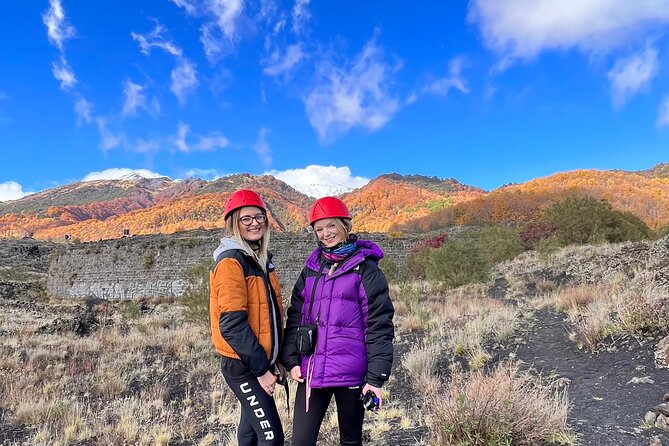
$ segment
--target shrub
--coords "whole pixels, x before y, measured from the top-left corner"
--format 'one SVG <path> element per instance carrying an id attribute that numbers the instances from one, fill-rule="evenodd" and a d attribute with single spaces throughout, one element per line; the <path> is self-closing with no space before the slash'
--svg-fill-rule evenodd
<path id="1" fill-rule="evenodd" d="M 557 438 L 569 439 L 573 437 L 567 426 L 568 402 L 564 393 L 554 391 L 550 385 L 528 374 L 520 374 L 516 364 L 502 364 L 488 376 L 480 370 L 467 375 L 457 369 L 454 370 L 447 396 L 437 394 L 429 403 L 434 414 L 430 419 L 434 445 L 470 445 L 475 446 L 520 445 L 530 446 L 553 441 Z"/>
<path id="2" fill-rule="evenodd" d="M 519 235 L 523 243 L 527 249 L 535 249 L 538 244 L 542 241 L 557 234 L 559 232 L 559 228 L 555 224 L 547 222 L 534 222 L 526 225 L 520 233 Z"/>
<path id="3" fill-rule="evenodd" d="M 428 280 L 441 282 L 448 287 L 455 287 L 467 284 L 486 280 L 492 267 L 499 262 L 513 258 L 525 250 L 516 228 L 501 225 L 478 228 L 464 233 L 459 237 L 446 240 L 439 249 L 426 249 L 408 258 L 413 262 L 424 265 L 425 271 L 425 276 Z"/>
<path id="4" fill-rule="evenodd" d="M 209 273 L 212 263 L 210 260 L 205 260 L 192 266 L 185 272 L 185 278 L 186 286 L 181 298 L 181 302 L 185 307 L 185 316 L 186 320 L 198 323 L 209 323 Z"/>
<path id="5" fill-rule="evenodd" d="M 557 202 L 547 209 L 542 217 L 543 221 L 558 226 L 560 240 L 563 245 L 576 244 L 594 244 L 606 242 L 615 243 L 625 241 L 637 241 L 651 237 L 651 231 L 645 223 L 631 213 L 614 210 L 608 202 L 590 197 L 570 196 L 561 201 Z"/>
<path id="6" fill-rule="evenodd" d="M 386 278 L 389 283 L 397 283 L 401 281 L 400 276 L 400 271 L 395 261 L 389 257 L 385 257 L 379 262 L 379 266 L 383 272 Z"/>

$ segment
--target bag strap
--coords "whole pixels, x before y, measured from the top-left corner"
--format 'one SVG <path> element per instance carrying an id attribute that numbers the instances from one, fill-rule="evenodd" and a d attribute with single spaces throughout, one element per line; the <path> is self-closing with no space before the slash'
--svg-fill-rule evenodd
<path id="1" fill-rule="evenodd" d="M 309 320 L 311 317 L 314 301 L 315 294 L 317 285 L 320 278 L 322 276 L 323 270 L 325 266 L 325 262 L 321 261 L 320 267 L 312 288 L 311 297 L 308 314 L 307 320 Z"/>

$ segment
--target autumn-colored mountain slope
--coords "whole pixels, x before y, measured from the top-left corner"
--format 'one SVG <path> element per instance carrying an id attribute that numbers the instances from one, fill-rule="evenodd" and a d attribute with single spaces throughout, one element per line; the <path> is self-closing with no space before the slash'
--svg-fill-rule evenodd
<path id="1" fill-rule="evenodd" d="M 452 179 L 443 180 L 421 176 L 403 176 L 395 174 L 379 176 L 366 185 L 347 194 L 342 197 L 349 207 L 353 217 L 354 229 L 358 231 L 381 232 L 386 231 L 393 227 L 427 215 L 458 203 L 464 202 L 485 194 L 483 190 L 470 186 L 464 185 Z"/>
<path id="2" fill-rule="evenodd" d="M 669 163 L 657 163 L 653 168 L 645 170 L 634 172 L 640 175 L 651 178 L 669 178 Z"/>
<path id="3" fill-rule="evenodd" d="M 31 235 L 36 238 L 62 239 L 66 234 L 84 241 L 120 237 L 126 228 L 133 234 L 168 233 L 188 229 L 221 227 L 224 204 L 229 194 L 241 187 L 257 190 L 265 199 L 270 212 L 272 224 L 278 230 L 300 231 L 306 226 L 306 210 L 312 200 L 271 176 L 259 177 L 243 174 L 230 176 L 209 183 L 202 180 L 190 180 L 178 182 L 166 180 L 164 186 L 147 192 L 145 180 L 123 180 L 102 182 L 76 183 L 62 188 L 64 196 L 78 203 L 87 203 L 77 206 L 52 206 L 45 209 L 43 205 L 32 212 L 28 211 L 30 204 L 12 202 L 15 209 L 23 209 L 22 213 L 9 213 L 0 216 L 0 236 L 18 236 Z M 65 200 L 55 188 L 42 194 L 59 203 Z M 90 202 L 86 197 L 112 198 L 108 201 Z M 76 191 L 84 191 L 84 197 L 76 195 Z M 124 190 L 126 196 L 119 197 L 119 190 Z M 41 198 L 40 204 L 49 200 Z M 102 190 L 97 191 L 95 185 Z"/>
<path id="4" fill-rule="evenodd" d="M 393 229 L 426 231 L 441 228 L 447 225 L 456 224 L 511 222 L 526 222 L 536 220 L 543 210 L 565 197 L 572 194 L 585 195 L 609 201 L 615 209 L 631 212 L 645 222 L 652 228 L 659 228 L 669 223 L 669 178 L 649 178 L 632 172 L 585 170 L 561 173 L 519 184 L 503 187 L 477 198 L 437 212 L 403 225 L 398 225 Z"/>

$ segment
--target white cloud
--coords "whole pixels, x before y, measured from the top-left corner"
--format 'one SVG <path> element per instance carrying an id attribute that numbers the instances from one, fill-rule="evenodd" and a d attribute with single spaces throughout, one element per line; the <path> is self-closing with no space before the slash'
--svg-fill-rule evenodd
<path id="1" fill-rule="evenodd" d="M 176 67 L 171 71 L 171 81 L 170 89 L 176 96 L 180 104 L 184 105 L 187 95 L 198 86 L 197 73 L 195 65 L 186 59 L 182 59 Z"/>
<path id="2" fill-rule="evenodd" d="M 612 96 L 613 102 L 616 107 L 620 107 L 624 104 L 641 90 L 647 87 L 654 76 L 658 73 L 659 69 L 657 51 L 652 48 L 648 47 L 642 52 L 634 55 L 617 61 L 614 66 L 608 73 L 608 77 L 611 83 L 612 89 Z"/>
<path id="3" fill-rule="evenodd" d="M 311 14 L 308 8 L 308 4 L 310 3 L 310 0 L 296 0 L 292 10 L 293 30 L 294 34 L 300 34 L 304 29 L 308 23 L 311 17 Z"/>
<path id="4" fill-rule="evenodd" d="M 207 180 L 211 181 L 222 177 L 225 175 L 215 169 L 204 169 L 195 168 L 188 170 L 185 174 L 186 178 L 198 178 Z"/>
<path id="5" fill-rule="evenodd" d="M 137 113 L 137 109 L 143 109 L 151 114 L 156 114 L 160 112 L 160 104 L 157 98 L 155 97 L 149 102 L 143 92 L 147 87 L 128 81 L 125 82 L 124 89 L 124 93 L 126 97 L 122 111 L 122 117 L 131 116 L 135 116 Z"/>
<path id="6" fill-rule="evenodd" d="M 271 175 L 280 180 L 290 185 L 299 191 L 307 195 L 319 198 L 326 195 L 336 195 L 347 192 L 353 189 L 361 187 L 369 183 L 370 179 L 352 175 L 349 167 L 346 166 L 342 167 L 314 165 L 310 165 L 304 168 L 294 169 L 290 169 L 282 171 L 272 170 L 265 173 Z"/>
<path id="7" fill-rule="evenodd" d="M 391 77 L 400 67 L 390 67 L 384 60 L 382 49 L 376 45 L 375 37 L 366 44 L 350 67 L 338 68 L 329 63 L 322 64 L 319 68 L 320 76 L 318 85 L 310 91 L 304 100 L 309 121 L 317 132 L 321 142 L 327 143 L 348 132 L 352 127 L 359 126 L 372 131 L 382 128 L 392 117 L 399 108 L 398 98 L 392 96 L 388 91 L 392 81 Z"/>
<path id="8" fill-rule="evenodd" d="M 60 86 L 62 90 L 66 91 L 72 88 L 77 82 L 76 76 L 70 67 L 65 58 L 61 56 L 60 62 L 52 62 L 52 71 L 55 78 L 60 82 Z"/>
<path id="9" fill-rule="evenodd" d="M 126 178 L 138 177 L 149 178 L 156 178 L 167 177 L 165 176 L 146 169 L 113 168 L 110 168 L 105 170 L 97 172 L 92 172 L 86 175 L 81 181 L 112 180 L 116 180 Z"/>
<path id="10" fill-rule="evenodd" d="M 95 119 L 100 134 L 101 142 L 100 140 L 101 148 L 105 151 L 112 149 L 119 146 L 123 140 L 123 135 L 114 135 L 107 127 L 105 118 L 99 117 Z"/>
<path id="11" fill-rule="evenodd" d="M 213 24 L 205 24 L 200 29 L 201 33 L 199 37 L 207 58 L 211 63 L 215 63 L 223 56 L 230 46 L 230 45 L 221 39 L 217 34 L 220 33 Z"/>
<path id="12" fill-rule="evenodd" d="M 137 108 L 142 108 L 146 109 L 146 98 L 142 91 L 145 87 L 127 80 L 124 86 L 124 92 L 126 99 L 122 111 L 122 116 L 135 115 Z"/>
<path id="13" fill-rule="evenodd" d="M 75 112 L 77 116 L 77 125 L 81 125 L 83 122 L 90 123 L 92 122 L 92 104 L 85 99 L 81 97 L 76 101 L 75 106 Z"/>
<path id="14" fill-rule="evenodd" d="M 177 6 L 183 8 L 187 13 L 191 15 L 196 15 L 197 11 L 196 5 L 192 2 L 187 0 L 169 0 Z"/>
<path id="15" fill-rule="evenodd" d="M 210 11 L 214 16 L 218 26 L 229 40 L 235 40 L 237 21 L 240 17 L 243 10 L 244 2 L 243 0 L 210 0 L 208 6 Z"/>
<path id="16" fill-rule="evenodd" d="M 138 42 L 142 53 L 148 56 L 150 53 L 152 48 L 159 48 L 176 57 L 180 57 L 182 54 L 182 50 L 164 37 L 166 30 L 164 26 L 157 22 L 156 25 L 150 33 L 146 35 L 138 34 L 140 33 L 131 32 L 131 37 Z"/>
<path id="17" fill-rule="evenodd" d="M 667 96 L 660 105 L 658 111 L 657 126 L 661 127 L 664 126 L 669 126 L 669 96 Z"/>
<path id="18" fill-rule="evenodd" d="M 47 12 L 44 13 L 42 19 L 47 28 L 49 40 L 62 52 L 63 50 L 63 45 L 65 41 L 75 36 L 76 30 L 66 22 L 65 13 L 60 0 L 49 0 L 50 7 Z"/>
<path id="19" fill-rule="evenodd" d="M 517 59 L 532 59 L 543 51 L 577 49 L 590 53 L 604 53 L 628 44 L 634 39 L 645 38 L 645 33 L 653 27 L 669 22 L 669 0 L 564 0 L 560 1 L 550 0 L 471 0 L 469 6 L 468 21 L 478 24 L 486 46 L 503 56 L 501 70 Z"/>
<path id="20" fill-rule="evenodd" d="M 269 167 L 272 163 L 272 155 L 270 146 L 266 139 L 269 129 L 265 128 L 261 128 L 259 132 L 259 137 L 257 141 L 254 146 L 254 149 L 260 158 L 262 162 L 265 167 Z"/>
<path id="21" fill-rule="evenodd" d="M 285 54 L 281 55 L 278 51 L 274 51 L 269 58 L 264 61 L 265 67 L 262 72 L 270 76 L 276 76 L 288 73 L 297 66 L 298 63 L 305 57 L 300 43 L 297 44 L 291 45 L 286 49 Z"/>
<path id="22" fill-rule="evenodd" d="M 0 202 L 3 201 L 14 200 L 19 199 L 31 193 L 32 192 L 24 192 L 22 186 L 18 183 L 14 181 L 8 181 L 0 184 Z"/>
<path id="23" fill-rule="evenodd" d="M 190 133 L 190 126 L 182 122 L 179 122 L 177 128 L 177 133 L 169 141 L 180 151 L 184 153 L 199 151 L 213 151 L 217 149 L 226 147 L 229 143 L 228 139 L 219 132 L 212 132 L 205 136 L 196 136 L 198 142 L 194 143 L 188 143 L 187 140 L 188 133 Z"/>
<path id="24" fill-rule="evenodd" d="M 465 85 L 465 81 L 461 73 L 463 65 L 463 59 L 459 57 L 456 57 L 449 62 L 449 75 L 434 82 L 425 87 L 424 92 L 437 94 L 443 96 L 447 95 L 450 90 L 454 88 L 466 94 L 470 91 Z"/>

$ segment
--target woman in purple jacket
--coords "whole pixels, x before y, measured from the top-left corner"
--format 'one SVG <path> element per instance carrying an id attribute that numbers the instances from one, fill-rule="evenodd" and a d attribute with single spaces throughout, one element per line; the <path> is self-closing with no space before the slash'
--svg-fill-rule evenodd
<path id="1" fill-rule="evenodd" d="M 336 401 L 341 445 L 362 445 L 362 428 L 364 412 L 361 396 L 371 391 L 380 409 L 382 405 L 381 386 L 388 380 L 392 367 L 394 327 L 392 321 L 394 310 L 389 296 L 387 280 L 377 264 L 384 254 L 377 245 L 370 241 L 359 240 L 351 231 L 351 216 L 345 204 L 336 197 L 324 197 L 314 203 L 309 214 L 310 221 L 318 240 L 318 248 L 309 256 L 293 290 L 282 347 L 282 362 L 298 385 L 294 414 L 292 446 L 310 446 L 316 444 L 319 429 L 333 395 Z M 313 348 L 309 350 L 309 339 L 313 340 Z"/>

